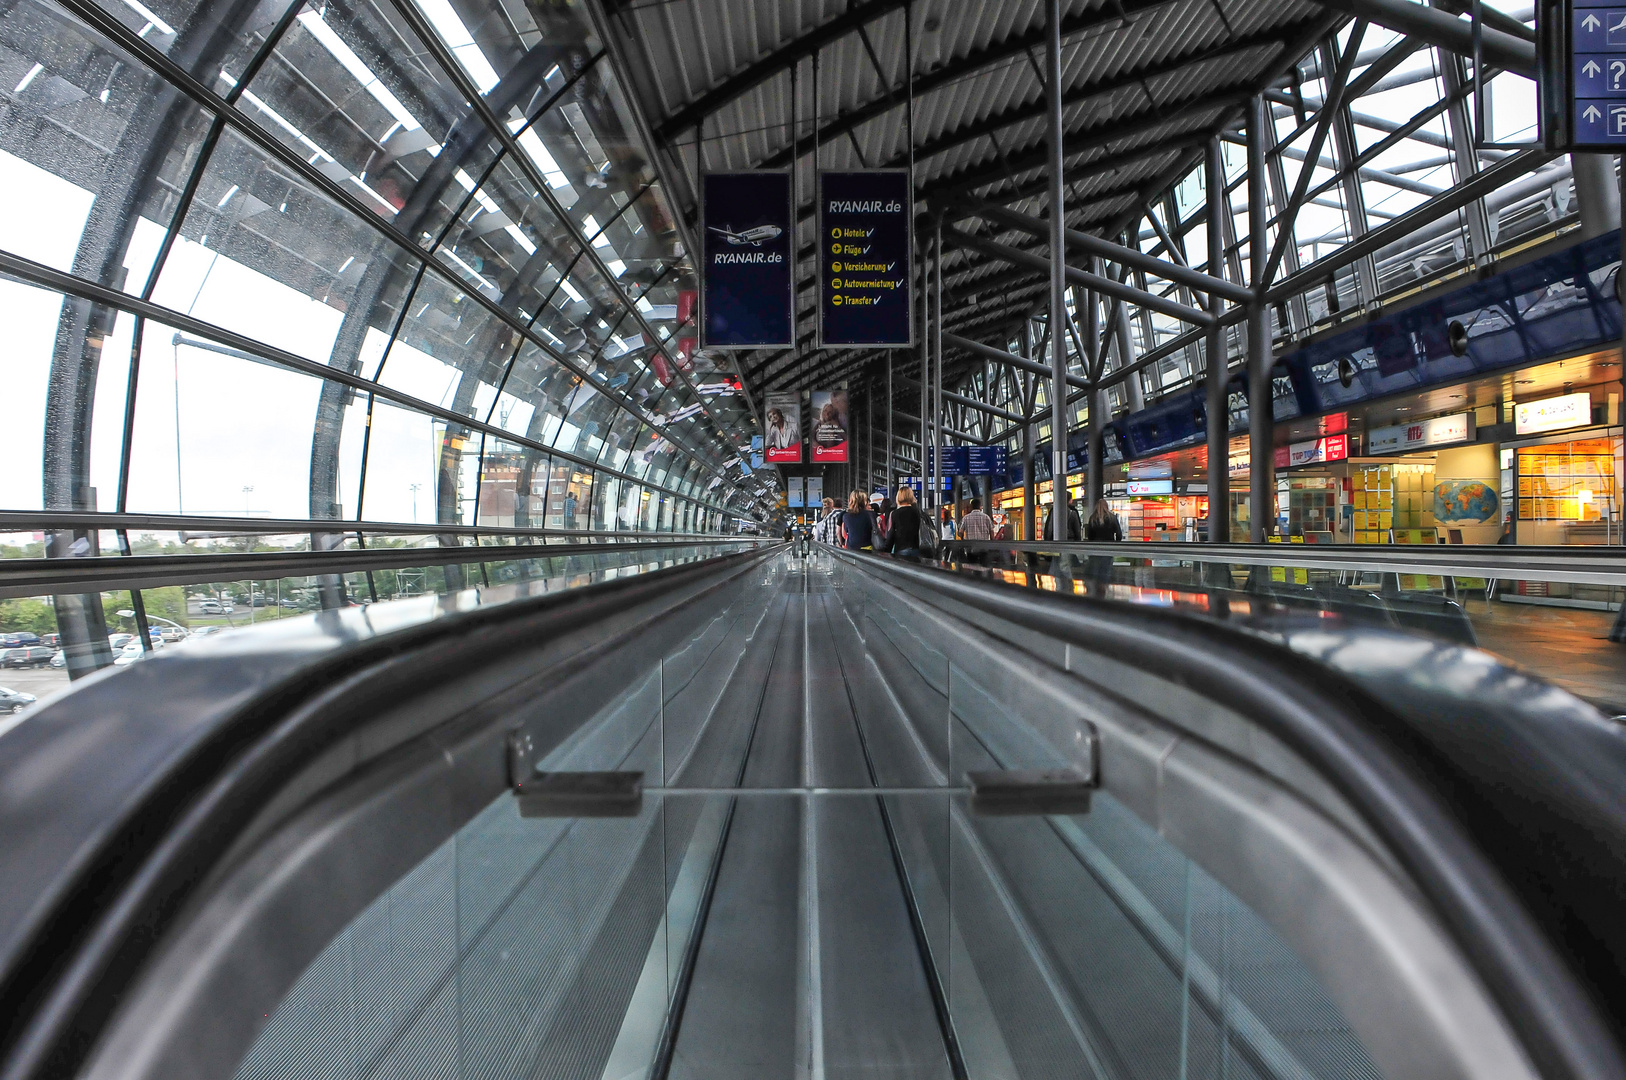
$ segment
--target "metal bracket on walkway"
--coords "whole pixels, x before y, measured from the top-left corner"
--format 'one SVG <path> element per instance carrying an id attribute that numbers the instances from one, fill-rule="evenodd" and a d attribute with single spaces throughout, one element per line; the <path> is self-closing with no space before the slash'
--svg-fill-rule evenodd
<path id="1" fill-rule="evenodd" d="M 552 772 L 538 770 L 535 765 L 534 740 L 528 731 L 516 730 L 509 733 L 507 745 L 507 766 L 509 783 L 515 794 L 522 818 L 593 817 L 634 817 L 642 810 L 642 771 Z"/>
<path id="2" fill-rule="evenodd" d="M 522 818 L 539 818 L 636 817 L 642 808 L 642 771 L 568 772 L 550 772 L 536 771 L 532 778 L 515 792 Z"/>
<path id="3" fill-rule="evenodd" d="M 1096 780 L 1077 767 L 1045 769 L 972 771 L 966 774 L 972 788 L 969 804 L 973 813 L 986 816 L 1031 816 L 1083 814 L 1089 812 L 1091 791 Z"/>

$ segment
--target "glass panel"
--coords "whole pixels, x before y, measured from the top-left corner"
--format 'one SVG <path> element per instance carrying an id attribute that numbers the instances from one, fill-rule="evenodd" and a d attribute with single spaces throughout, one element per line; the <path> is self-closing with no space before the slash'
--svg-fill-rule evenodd
<path id="1" fill-rule="evenodd" d="M 460 138 L 447 143 L 451 130 L 468 109 L 450 82 L 423 63 L 401 63 L 401 57 L 422 57 L 426 50 L 408 26 L 390 15 L 388 7 L 333 0 L 319 8 L 304 9 L 280 41 L 273 55 L 242 93 L 241 111 L 358 198 L 369 210 L 393 221 L 407 236 L 428 246 L 423 237 L 437 237 L 466 197 L 472 176 L 482 175 L 498 148 L 489 138 L 470 138 L 466 125 Z M 222 93 L 235 86 L 235 71 L 221 72 Z"/>
<path id="2" fill-rule="evenodd" d="M 0 191 L 9 207 L 29 207 L 28 213 L 6 213 L 0 221 L 0 248 L 129 293 L 141 292 L 212 119 L 112 43 L 62 10 L 26 3 L 9 7 L 0 18 L 0 36 L 6 44 L 0 79 L 10 91 L 8 120 L 0 131 Z M 117 4 L 128 21 L 143 22 L 129 9 Z M 161 40 L 165 32 L 153 26 L 149 38 Z"/>
<path id="3" fill-rule="evenodd" d="M 435 522 L 436 477 L 440 436 L 444 423 L 426 415 L 380 400 L 373 405 L 366 470 L 365 518 L 379 521 Z"/>
<path id="4" fill-rule="evenodd" d="M 259 361 L 157 323 L 148 323 L 141 352 L 131 467 L 130 510 L 235 517 L 303 518 L 309 516 L 313 430 L 324 382 L 265 361 Z M 363 403 L 347 402 L 345 433 L 339 451 L 339 475 L 354 477 L 359 469 Z M 347 398 L 348 388 L 334 387 Z"/>
<path id="5" fill-rule="evenodd" d="M 333 358 L 343 367 L 366 333 L 358 317 L 378 326 L 388 326 L 390 297 L 398 296 L 413 270 L 379 235 L 352 219 L 347 211 L 291 175 L 242 138 L 224 133 L 207 167 L 176 244 L 160 275 L 153 297 L 154 301 L 320 363 Z"/>
<path id="6" fill-rule="evenodd" d="M 0 364 L 0 397 L 7 405 L 7 442 L 28 465 L 7 469 L 0 481 L 0 505 L 10 509 L 72 508 L 115 509 L 125 402 L 134 318 L 0 275 L 0 317 L 6 329 L 5 361 Z M 65 321 L 80 335 L 89 364 L 63 367 L 53 386 L 52 361 L 62 347 L 58 323 Z M 89 445 L 82 473 L 66 451 L 72 439 L 82 437 Z M 41 446 L 47 447 L 51 490 L 47 492 L 38 463 Z M 88 415 L 76 411 L 76 402 L 93 402 Z"/>

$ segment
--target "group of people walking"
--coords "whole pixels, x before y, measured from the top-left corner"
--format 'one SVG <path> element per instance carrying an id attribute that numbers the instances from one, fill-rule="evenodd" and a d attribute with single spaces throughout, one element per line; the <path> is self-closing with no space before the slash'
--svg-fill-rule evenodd
<path id="1" fill-rule="evenodd" d="M 934 557 L 941 541 L 1006 539 L 976 498 L 969 501 L 969 509 L 957 523 L 946 510 L 939 526 L 920 508 L 912 487 L 899 487 L 895 499 L 884 496 L 873 503 L 863 490 L 853 490 L 844 509 L 832 498 L 824 498 L 821 517 L 810 527 L 787 527 L 785 539 L 792 542 L 797 556 L 808 555 L 812 541 L 858 551 L 887 552 L 905 558 Z M 1098 501 L 1086 522 L 1070 500 L 1066 505 L 1066 541 L 1116 542 L 1125 539 L 1121 523 L 1104 499 Z M 1113 560 L 1110 556 L 1091 555 L 1087 560 L 1090 576 L 1109 577 Z M 1040 536 L 1054 537 L 1053 515 L 1047 511 Z M 982 552 L 966 556 L 967 561 L 981 561 Z"/>
<path id="2" fill-rule="evenodd" d="M 822 515 L 810 531 L 810 540 L 851 550 L 887 552 L 906 558 L 927 557 L 933 555 L 941 541 L 959 538 L 974 540 L 996 540 L 994 520 L 981 509 L 980 500 L 972 500 L 968 511 L 957 526 L 947 511 L 939 528 L 921 508 L 912 487 L 901 486 L 894 497 L 882 497 L 874 504 L 862 489 L 852 491 L 844 508 L 838 507 L 835 498 L 824 498 Z M 796 539 L 798 552 L 802 547 L 800 538 L 788 534 L 786 539 Z"/>

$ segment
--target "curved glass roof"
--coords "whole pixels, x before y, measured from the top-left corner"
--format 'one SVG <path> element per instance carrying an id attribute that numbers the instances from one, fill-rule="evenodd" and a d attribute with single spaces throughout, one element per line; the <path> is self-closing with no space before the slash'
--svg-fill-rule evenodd
<path id="1" fill-rule="evenodd" d="M 746 460 L 755 422 L 734 370 L 691 352 L 691 278 L 672 213 L 602 47 L 578 4 L 463 4 L 446 0 L 225 0 L 23 0 L 0 15 L 0 88 L 10 113 L 0 127 L 0 187 L 10 211 L 0 222 L 0 316 L 11 337 L 0 378 L 13 464 L 0 478 L 0 508 L 637 531 L 713 532 L 760 503 Z"/>

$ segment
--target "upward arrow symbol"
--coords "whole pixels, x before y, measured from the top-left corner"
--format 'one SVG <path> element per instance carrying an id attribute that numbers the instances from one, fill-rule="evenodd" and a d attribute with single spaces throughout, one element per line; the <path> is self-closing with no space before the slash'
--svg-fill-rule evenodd
<path id="1" fill-rule="evenodd" d="M 1589 105 L 1583 114 L 1585 118 L 1594 122 L 1601 118 L 1602 114 L 1595 105 Z"/>
<path id="2" fill-rule="evenodd" d="M 1583 72 L 1589 76 L 1595 77 L 1600 73 L 1601 69 L 1595 60 L 1589 60 L 1583 67 Z"/>
<path id="3" fill-rule="evenodd" d="M 1589 31 L 1595 31 L 1602 25 L 1600 21 L 1595 15 L 1589 14 L 1582 22 L 1583 27 Z"/>

